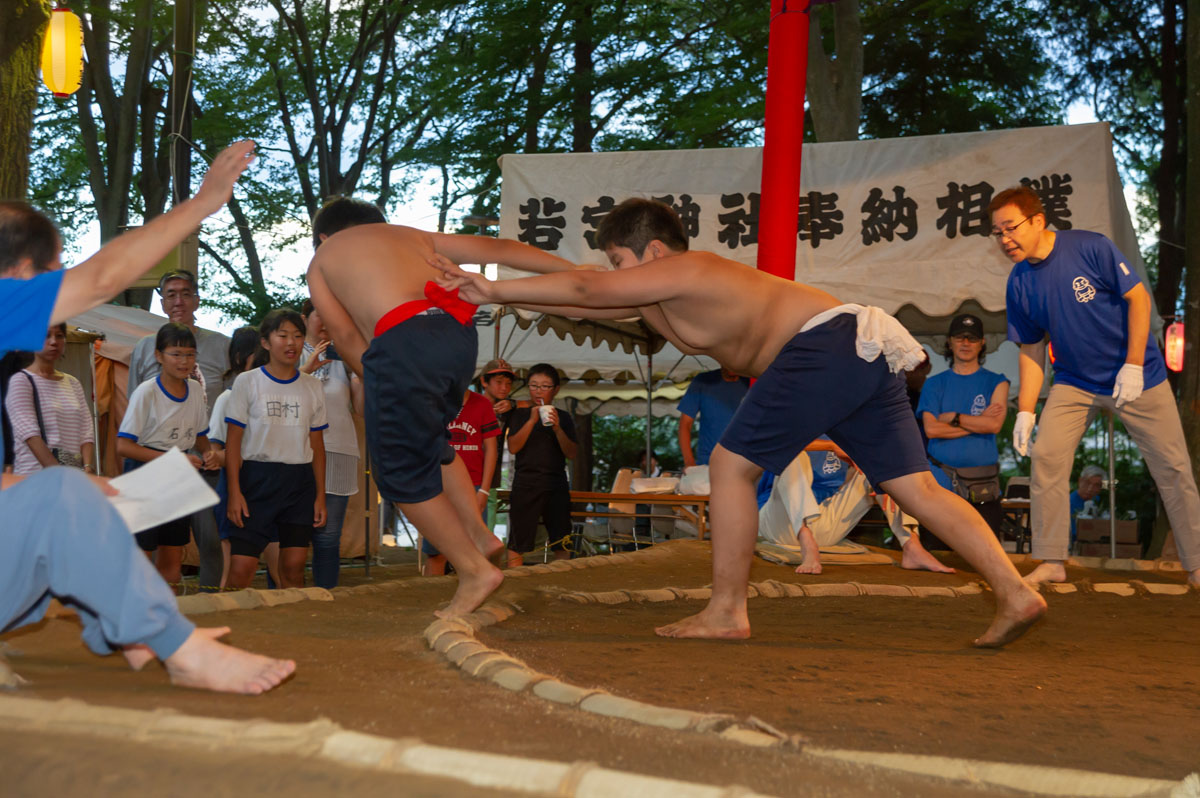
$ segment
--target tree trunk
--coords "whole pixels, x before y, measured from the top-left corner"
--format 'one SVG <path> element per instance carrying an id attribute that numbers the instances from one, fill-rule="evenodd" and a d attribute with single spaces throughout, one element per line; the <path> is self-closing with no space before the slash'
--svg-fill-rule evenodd
<path id="1" fill-rule="evenodd" d="M 1186 16 L 1186 48 L 1187 68 L 1186 91 L 1186 172 L 1185 229 L 1186 241 L 1185 266 L 1185 326 L 1186 340 L 1184 368 L 1180 381 L 1180 413 L 1195 474 L 1200 463 L 1200 0 L 1188 0 Z"/>
<path id="2" fill-rule="evenodd" d="M 571 103 L 572 107 L 572 152 L 591 152 L 595 131 L 592 115 L 594 96 L 594 42 L 592 22 L 593 8 L 591 2 L 584 0 L 575 4 L 573 26 L 573 79 Z"/>
<path id="3" fill-rule="evenodd" d="M 835 51 L 832 57 L 826 54 L 820 28 L 821 15 L 815 8 L 810 11 L 809 46 L 809 58 L 806 87 L 815 135 L 818 142 L 858 140 L 861 120 L 862 84 L 864 66 L 863 39 L 858 0 L 839 0 L 833 7 Z"/>
<path id="4" fill-rule="evenodd" d="M 1182 92 L 1179 85 L 1179 50 L 1176 36 L 1178 0 L 1163 0 L 1163 21 L 1161 32 L 1161 65 L 1160 70 L 1163 132 L 1156 186 L 1158 194 L 1159 235 L 1158 254 L 1158 278 L 1153 292 L 1160 315 L 1174 315 L 1179 296 L 1184 257 L 1179 208 L 1180 141 L 1182 116 L 1185 112 Z"/>
<path id="5" fill-rule="evenodd" d="M 42 0 L 11 0 L 0 13 L 0 143 L 0 199 L 25 199 L 28 189 L 33 114 L 36 107 L 42 37 L 41 33 L 50 16 Z"/>

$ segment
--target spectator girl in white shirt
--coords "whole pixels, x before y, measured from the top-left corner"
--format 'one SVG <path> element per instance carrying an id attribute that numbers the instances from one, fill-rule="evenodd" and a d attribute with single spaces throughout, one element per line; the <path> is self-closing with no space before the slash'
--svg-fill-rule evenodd
<path id="1" fill-rule="evenodd" d="M 228 585 L 239 590 L 250 585 L 263 549 L 276 539 L 280 547 L 280 587 L 303 587 L 305 565 L 313 528 L 323 526 L 326 520 L 324 431 L 327 427 L 324 394 L 320 381 L 298 370 L 306 328 L 300 313 L 286 308 L 269 312 L 258 329 L 269 359 L 266 365 L 237 376 L 225 408 L 226 438 L 227 516 L 233 526 L 230 530 L 231 560 Z"/>

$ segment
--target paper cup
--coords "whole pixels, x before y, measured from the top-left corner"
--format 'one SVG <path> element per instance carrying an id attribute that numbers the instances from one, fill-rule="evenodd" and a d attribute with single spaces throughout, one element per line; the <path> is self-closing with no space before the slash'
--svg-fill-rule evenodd
<path id="1" fill-rule="evenodd" d="M 554 411 L 553 407 L 549 405 L 541 405 L 537 407 L 541 423 L 544 426 L 552 426 L 553 424 L 552 415 Z"/>

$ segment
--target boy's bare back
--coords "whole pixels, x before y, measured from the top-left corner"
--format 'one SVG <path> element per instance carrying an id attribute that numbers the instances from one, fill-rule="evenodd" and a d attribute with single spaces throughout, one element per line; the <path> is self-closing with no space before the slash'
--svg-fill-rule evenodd
<path id="1" fill-rule="evenodd" d="M 369 224 L 348 228 L 332 236 L 317 249 L 309 268 L 310 282 L 315 271 L 349 315 L 365 341 L 371 341 L 376 323 L 385 313 L 404 302 L 423 299 L 425 282 L 436 279 L 438 272 L 427 264 L 427 258 L 435 251 L 431 234 L 409 227 L 385 224 Z"/>

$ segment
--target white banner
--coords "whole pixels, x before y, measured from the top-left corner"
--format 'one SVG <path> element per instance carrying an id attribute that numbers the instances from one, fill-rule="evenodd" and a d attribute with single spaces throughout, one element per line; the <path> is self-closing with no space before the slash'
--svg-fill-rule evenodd
<path id="1" fill-rule="evenodd" d="M 1110 236 L 1146 279 L 1116 169 L 1107 123 L 804 145 L 796 279 L 828 291 L 843 300 L 879 306 L 892 313 L 910 303 L 928 316 L 947 316 L 971 298 L 989 311 L 1003 311 L 1009 263 L 989 236 L 987 206 L 993 194 L 1024 181 L 1042 196 L 1051 228 L 1092 230 Z M 553 251 L 576 263 L 606 263 L 594 244 L 595 229 L 606 210 L 629 196 L 654 197 L 674 206 L 683 219 L 692 248 L 709 250 L 752 266 L 756 261 L 761 148 L 571 154 L 506 155 L 502 159 L 502 205 L 500 235 Z"/>

